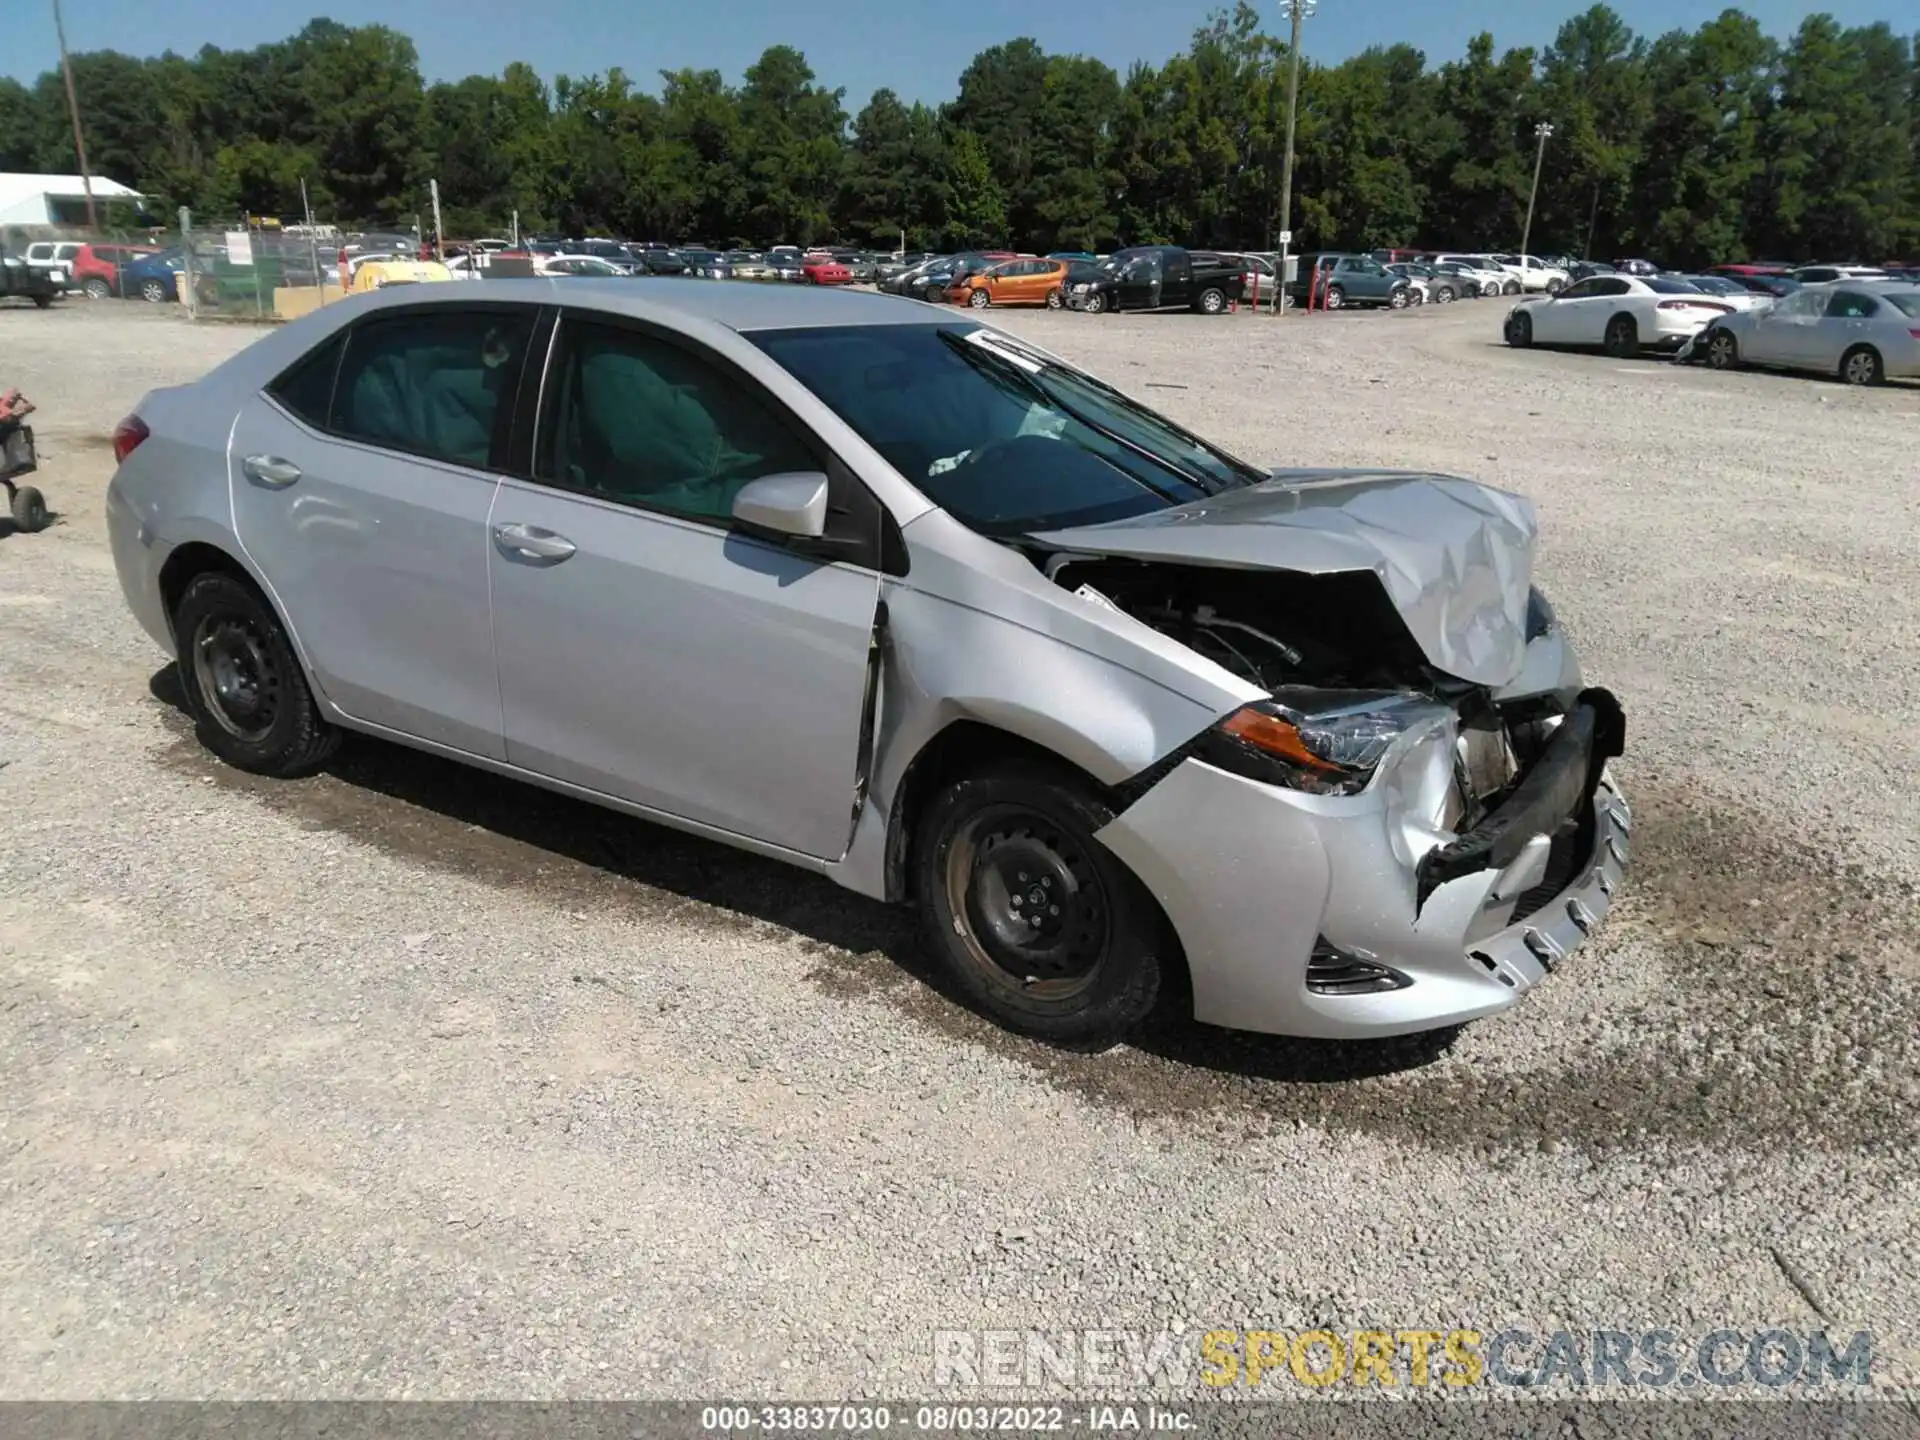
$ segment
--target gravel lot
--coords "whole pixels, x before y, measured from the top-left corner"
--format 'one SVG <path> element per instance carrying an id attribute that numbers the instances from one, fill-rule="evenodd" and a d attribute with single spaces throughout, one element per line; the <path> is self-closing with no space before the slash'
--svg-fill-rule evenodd
<path id="1" fill-rule="evenodd" d="M 366 741 L 325 776 L 266 784 L 220 768 L 192 742 L 161 657 L 124 611 L 100 523 L 112 425 L 149 386 L 188 380 L 256 335 L 121 304 L 0 311 L 1 380 L 34 396 L 55 529 L 0 544 L 0 1397 L 924 1396 L 932 1389 L 933 1331 L 993 1326 L 1167 1328 L 1806 1328 L 1875 1331 L 1882 1384 L 1914 1386 L 1920 1306 L 1920 1093 L 1920 832 L 1912 818 L 1920 781 L 1920 392 L 1506 350 L 1495 343 L 1504 305 L 1303 319 L 1009 315 L 1003 320 L 1253 459 L 1445 468 L 1528 493 L 1543 518 L 1542 579 L 1598 680 L 1627 703 L 1636 871 L 1605 932 L 1520 1008 L 1438 1045 L 1318 1046 L 1172 1028 L 1100 1057 L 1064 1056 L 999 1034 L 926 986 L 905 917 L 770 864 Z"/>

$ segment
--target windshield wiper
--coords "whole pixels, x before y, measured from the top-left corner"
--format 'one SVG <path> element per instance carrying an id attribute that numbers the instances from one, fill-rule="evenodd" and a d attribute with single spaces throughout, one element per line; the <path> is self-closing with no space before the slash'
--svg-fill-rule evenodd
<path id="1" fill-rule="evenodd" d="M 943 329 L 938 332 L 941 340 L 966 362 L 977 367 L 979 362 L 990 359 L 998 375 L 1013 382 L 1083 426 L 1129 452 L 1158 466 L 1199 491 L 1203 496 L 1217 493 L 1217 487 L 1204 476 L 1187 470 L 1095 420 L 1040 381 L 1038 377 L 1007 357 L 993 352 L 990 348 L 967 341 L 954 332 Z M 1133 476 L 1135 480 L 1173 505 L 1185 503 L 1181 497 L 1143 477 Z"/>

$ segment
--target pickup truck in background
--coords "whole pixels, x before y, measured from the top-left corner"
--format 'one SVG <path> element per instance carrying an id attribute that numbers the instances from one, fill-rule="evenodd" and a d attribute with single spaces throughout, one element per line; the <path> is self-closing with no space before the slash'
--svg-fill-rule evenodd
<path id="1" fill-rule="evenodd" d="M 1094 314 L 1110 311 L 1189 310 L 1207 314 L 1222 314 L 1241 299 L 1245 285 L 1244 258 L 1171 246 L 1144 246 L 1118 250 L 1103 264 L 1097 277 L 1071 280 L 1067 300 L 1071 308 Z"/>

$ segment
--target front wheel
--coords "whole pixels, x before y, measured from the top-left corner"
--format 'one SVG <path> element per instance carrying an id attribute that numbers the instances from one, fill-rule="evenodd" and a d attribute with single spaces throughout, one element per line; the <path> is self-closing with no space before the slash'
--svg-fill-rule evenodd
<path id="1" fill-rule="evenodd" d="M 1117 1042 L 1149 1014 L 1158 995 L 1167 928 L 1146 889 L 1095 836 L 1113 814 L 1090 785 L 1063 769 L 1030 761 L 1005 762 L 951 785 L 928 806 L 917 828 L 914 857 L 915 899 L 930 942 L 950 979 L 965 998 L 1006 1028 L 1064 1045 L 1098 1049 Z"/>
<path id="2" fill-rule="evenodd" d="M 1107 303 L 1104 296 L 1098 291 L 1088 293 L 1084 306 L 1085 312 L 1091 314 L 1100 314 L 1106 309 Z"/>
<path id="3" fill-rule="evenodd" d="M 1725 370 L 1737 368 L 1739 361 L 1737 339 L 1726 330 L 1716 328 L 1709 333 L 1707 340 L 1707 362 L 1711 368 Z"/>
<path id="4" fill-rule="evenodd" d="M 972 308 L 987 308 L 991 302 L 991 297 L 984 288 L 975 288 L 969 293 L 968 304 Z"/>
<path id="5" fill-rule="evenodd" d="M 1224 292 L 1217 288 L 1208 288 L 1202 292 L 1198 298 L 1197 307 L 1203 314 L 1214 315 L 1222 313 L 1226 307 L 1226 298 Z"/>
<path id="6" fill-rule="evenodd" d="M 297 776 L 317 768 L 338 748 L 339 732 L 321 717 L 286 632 L 259 591 L 234 575 L 217 572 L 199 575 L 188 586 L 173 616 L 180 680 L 201 742 L 222 760 L 247 772 L 278 777 Z"/>
<path id="7" fill-rule="evenodd" d="M 24 533 L 34 533 L 46 528 L 49 518 L 43 494 L 38 488 L 30 485 L 23 485 L 15 488 L 10 502 L 10 514 L 16 529 Z"/>
<path id="8" fill-rule="evenodd" d="M 1532 343 L 1532 330 L 1531 317 L 1522 311 L 1509 316 L 1505 328 L 1505 338 L 1510 347 L 1517 348 L 1528 348 Z"/>
<path id="9" fill-rule="evenodd" d="M 1839 369 L 1840 378 L 1850 386 L 1875 386 L 1881 384 L 1884 378 L 1884 367 L 1880 356 L 1876 350 L 1867 346 L 1858 346 L 1848 351 L 1842 358 Z"/>
<path id="10" fill-rule="evenodd" d="M 1617 358 L 1634 358 L 1640 353 L 1636 322 L 1629 316 L 1622 315 L 1612 318 L 1604 333 L 1603 348 L 1608 355 Z"/>

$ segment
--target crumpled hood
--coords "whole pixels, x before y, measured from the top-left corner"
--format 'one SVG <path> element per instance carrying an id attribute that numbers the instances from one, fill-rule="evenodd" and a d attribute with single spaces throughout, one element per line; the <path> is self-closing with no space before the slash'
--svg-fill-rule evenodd
<path id="1" fill-rule="evenodd" d="M 1460 679 L 1495 687 L 1509 682 L 1522 668 L 1536 520 L 1528 500 L 1470 480 L 1416 472 L 1315 469 L 1275 470 L 1270 481 L 1138 517 L 1038 534 L 1032 539 L 1053 549 L 1120 558 L 1319 574 L 1368 570 L 1376 573 L 1415 641 L 1433 666 Z"/>

